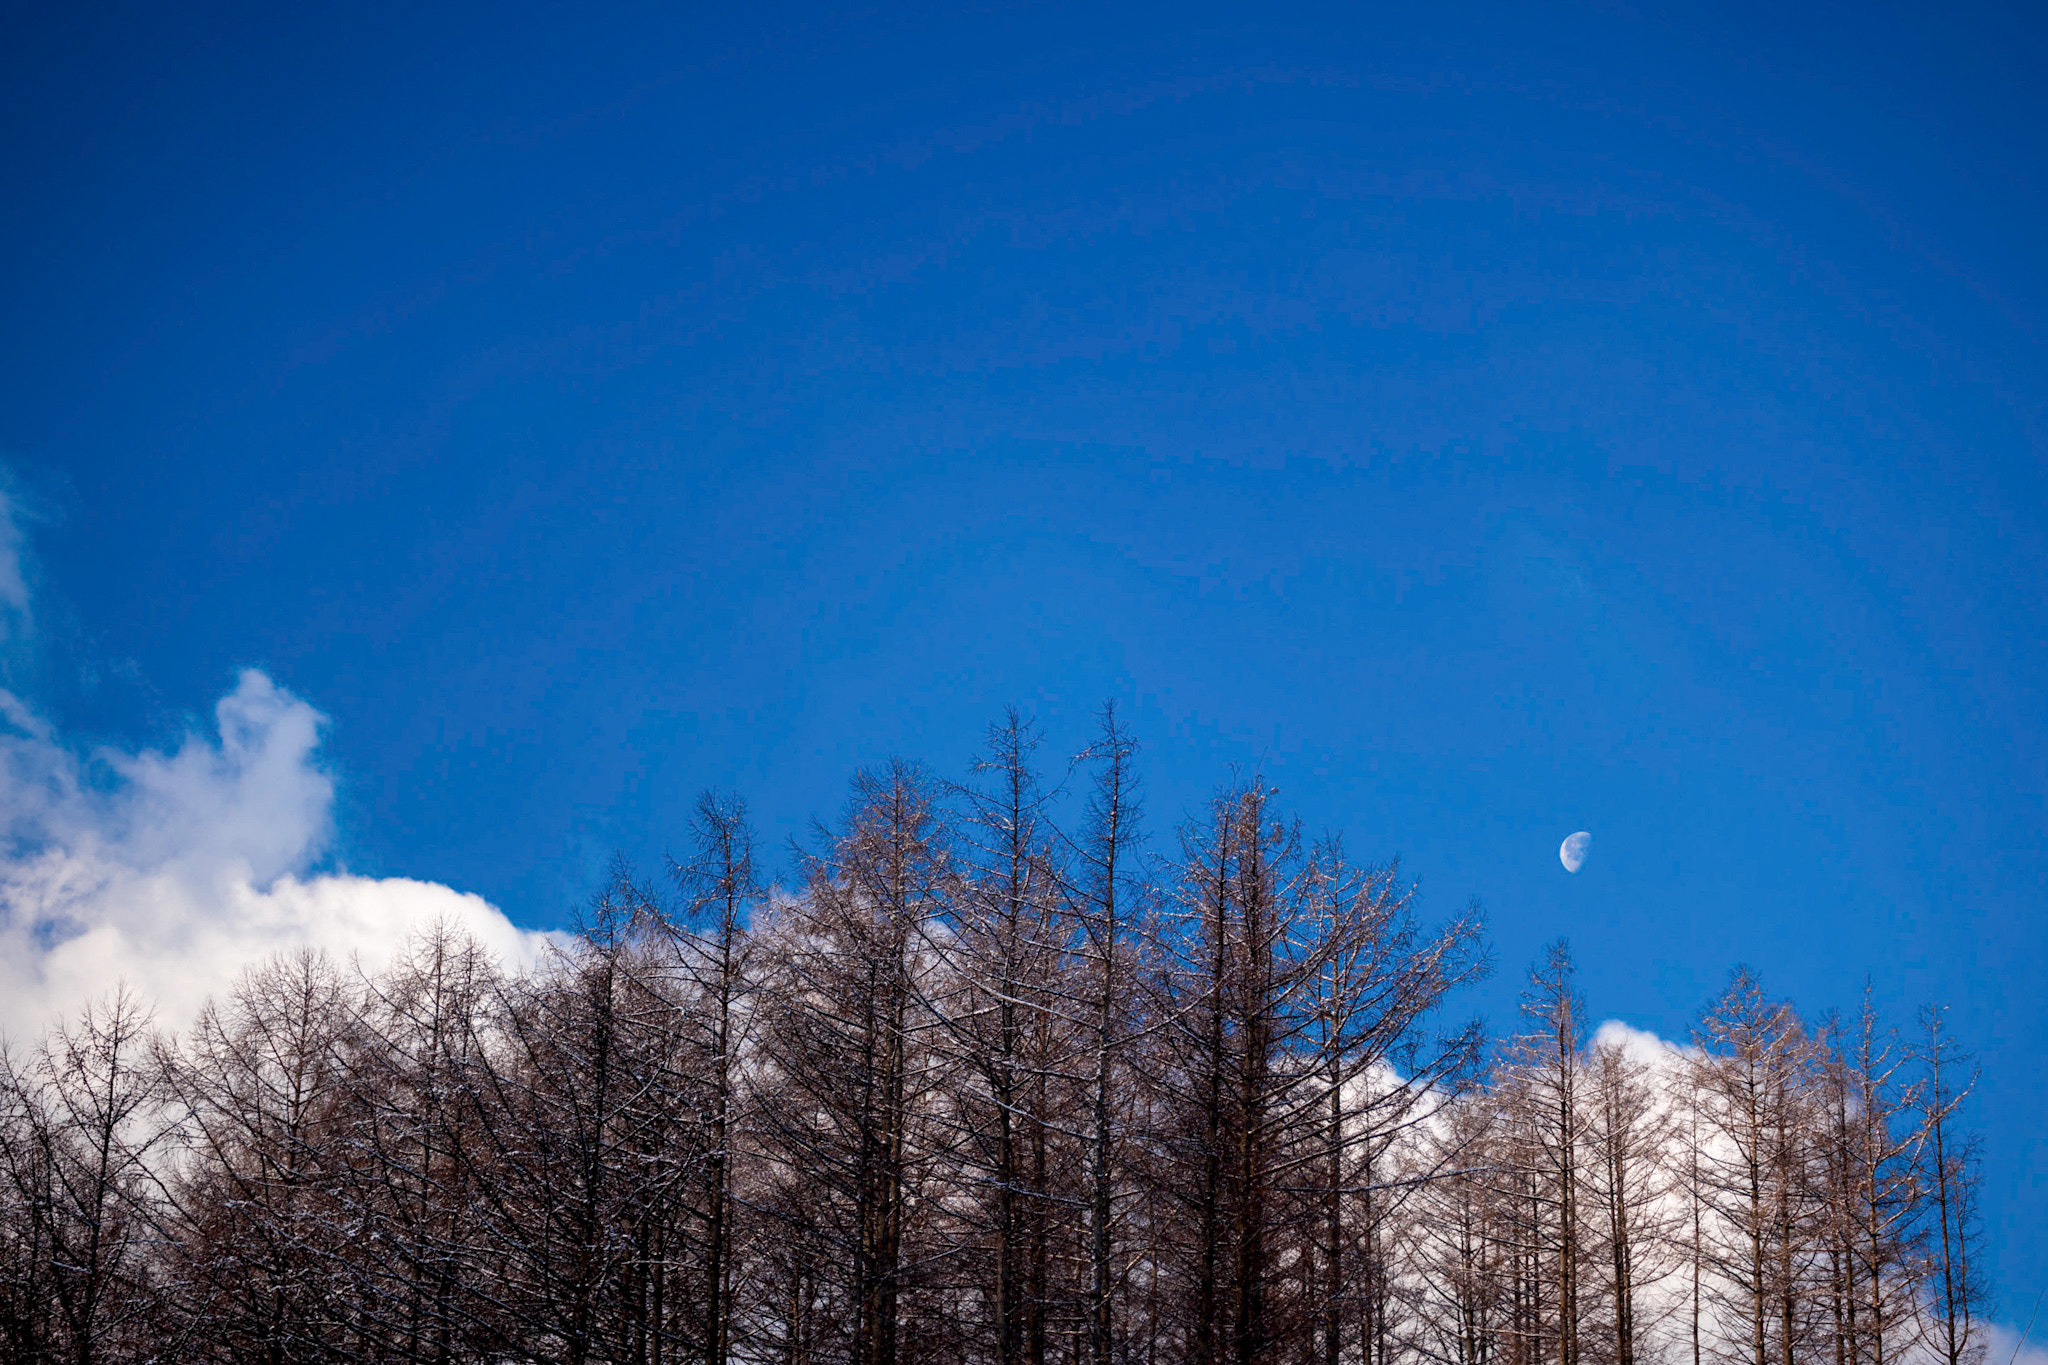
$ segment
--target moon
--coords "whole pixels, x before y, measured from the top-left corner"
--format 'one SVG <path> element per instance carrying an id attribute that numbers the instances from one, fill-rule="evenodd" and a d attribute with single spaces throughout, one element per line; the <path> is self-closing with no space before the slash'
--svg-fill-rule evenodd
<path id="1" fill-rule="evenodd" d="M 1567 872 L 1576 874 L 1585 862 L 1592 839 L 1591 833 L 1584 831 L 1578 831 L 1568 836 L 1562 843 L 1559 850 L 1560 861 Z"/>

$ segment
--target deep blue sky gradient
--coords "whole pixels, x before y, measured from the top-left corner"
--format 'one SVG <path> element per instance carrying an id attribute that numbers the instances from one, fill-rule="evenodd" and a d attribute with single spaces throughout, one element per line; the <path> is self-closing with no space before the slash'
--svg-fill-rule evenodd
<path id="1" fill-rule="evenodd" d="M 82 738 L 167 743 L 252 663 L 324 710 L 344 803 L 339 864 L 479 890 L 526 924 L 559 923 L 618 847 L 653 868 L 705 784 L 740 788 L 773 840 L 837 810 L 851 768 L 902 751 L 957 773 L 1007 701 L 1043 718 L 1052 755 L 1079 749 L 1100 698 L 1120 697 L 1145 745 L 1156 846 L 1233 769 L 1262 768 L 1306 819 L 1418 874 L 1429 907 L 1485 902 L 1502 971 L 1473 1004 L 1502 1022 L 1538 945 L 1568 933 L 1594 1009 L 1678 1038 L 1740 960 L 1811 1013 L 1854 1005 L 1867 974 L 1895 1016 L 1940 999 L 1981 1056 L 1993 1267 L 2009 1319 L 2047 1282 L 2048 646 L 2045 35 L 2037 8 L 1517 6 L 759 10 L 288 7 L 56 10 L 15 17 L 0 53 L 0 461 L 37 512 L 38 636 L 9 660 L 11 682 Z M 1597 835 L 1585 873 L 1565 876 L 1555 846 L 1577 827 Z"/>

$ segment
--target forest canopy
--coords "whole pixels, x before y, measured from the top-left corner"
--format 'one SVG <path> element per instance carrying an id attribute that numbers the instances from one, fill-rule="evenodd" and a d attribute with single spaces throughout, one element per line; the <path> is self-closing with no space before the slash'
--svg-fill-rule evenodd
<path id="1" fill-rule="evenodd" d="M 1429 918 L 1396 865 L 1357 861 L 1336 838 L 1312 838 L 1260 779 L 1232 783 L 1169 841 L 1146 837 L 1135 743 L 1106 707 L 1094 743 L 1063 776 L 1081 799 L 1056 803 L 1029 724 L 1011 713 L 957 782 L 903 762 L 855 776 L 845 817 L 796 849 L 796 885 L 771 887 L 741 800 L 707 793 L 682 856 L 650 881 L 622 865 L 542 963 L 512 971 L 445 926 L 375 973 L 307 951 L 267 961 L 176 1037 L 153 1028 L 147 1003 L 120 992 L 7 1056 L 0 1072 L 0 1358 L 21 1362 L 785 1362 L 790 1365 L 1514 1362 L 1524 1365 L 1974 1361 L 1984 1354 L 1974 1269 L 1976 1153 L 1957 1116 L 1972 1075 L 1932 1008 L 1902 1037 L 1870 1007 L 1808 1021 L 1738 968 L 1683 1048 L 1590 1022 L 1561 940 L 1528 970 L 1520 1014 L 1500 1037 L 1462 1015 L 1459 995 L 1491 968 L 1477 909 Z"/>

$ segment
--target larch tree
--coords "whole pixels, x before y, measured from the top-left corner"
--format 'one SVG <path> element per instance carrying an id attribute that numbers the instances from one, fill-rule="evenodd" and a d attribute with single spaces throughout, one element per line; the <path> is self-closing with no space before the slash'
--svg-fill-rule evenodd
<path id="1" fill-rule="evenodd" d="M 1645 1359 L 1658 1314 L 1650 1307 L 1676 1264 L 1681 1221 L 1677 1211 L 1679 1120 L 1649 1064 L 1633 1056 L 1621 1042 L 1594 1042 L 1585 1075 L 1586 1210 L 1594 1251 L 1588 1260 L 1599 1295 L 1591 1318 L 1601 1326 L 1603 1340 L 1588 1354 L 1616 1365 L 1640 1365 Z"/>
<path id="2" fill-rule="evenodd" d="M 706 792 L 699 797 L 692 826 L 694 848 L 690 862 L 672 865 L 671 871 L 684 895 L 683 924 L 668 926 L 677 944 L 680 968 L 696 1007 L 684 1025 L 691 1030 L 709 1100 L 702 1176 L 694 1201 L 701 1228 L 701 1346 L 704 1365 L 722 1365 L 734 1351 L 741 1234 L 736 1186 L 740 1156 L 735 1138 L 746 1127 L 742 1107 L 748 1097 L 743 1069 L 754 984 L 750 922 L 765 895 L 756 864 L 755 838 L 744 802 L 735 795 Z"/>
<path id="3" fill-rule="evenodd" d="M 1919 1059 L 1925 1075 L 1918 1103 L 1925 1217 L 1923 1258 L 1924 1346 L 1943 1365 L 1967 1365 L 1982 1358 L 1986 1348 L 1979 1316 L 1983 1299 L 1976 1254 L 1979 1235 L 1979 1160 L 1974 1140 L 1959 1130 L 1958 1113 L 1976 1083 L 1969 1059 L 1948 1029 L 1945 1010 L 1932 1006 L 1922 1011 Z"/>
<path id="4" fill-rule="evenodd" d="M 935 1243 L 955 1232 L 952 1215 L 925 1185 L 951 1156 L 941 1112 L 949 1080 L 932 1032 L 938 1025 L 919 1004 L 937 993 L 936 984 L 920 979 L 935 968 L 926 941 L 952 894 L 947 831 L 922 770 L 897 762 L 880 774 L 857 777 L 852 811 L 823 853 L 807 855 L 805 895 L 785 908 L 762 1021 L 763 1094 L 757 1108 L 782 1180 L 808 1192 L 781 1205 L 823 1253 L 812 1290 L 823 1310 L 814 1321 L 853 1365 L 896 1365 L 906 1347 L 917 1353 L 952 1336 L 952 1320 L 912 1295 L 939 1264 Z"/>
<path id="5" fill-rule="evenodd" d="M 209 1328 L 193 1345 L 202 1358 L 279 1364 L 348 1353 L 347 1220 L 341 1167 L 347 1160 L 347 1034 L 352 1013 L 343 980 L 324 956 L 305 948 L 251 968 L 225 998 L 205 1005 L 180 1048 L 164 1047 L 162 1062 L 168 1100 L 186 1152 L 170 1194 L 178 1231 L 177 1277 Z"/>
<path id="6" fill-rule="evenodd" d="M 1522 1258 L 1533 1272 L 1531 1287 L 1539 1305 L 1524 1321 L 1523 1331 L 1534 1335 L 1537 1355 L 1566 1365 L 1580 1365 L 1585 1312 L 1588 1251 L 1583 1205 L 1588 1116 L 1584 1094 L 1584 1005 L 1576 990 L 1569 947 L 1562 940 L 1551 945 L 1531 975 L 1521 1005 L 1528 1028 L 1509 1043 L 1497 1085 L 1508 1138 L 1514 1207 L 1522 1212 L 1517 1230 Z"/>

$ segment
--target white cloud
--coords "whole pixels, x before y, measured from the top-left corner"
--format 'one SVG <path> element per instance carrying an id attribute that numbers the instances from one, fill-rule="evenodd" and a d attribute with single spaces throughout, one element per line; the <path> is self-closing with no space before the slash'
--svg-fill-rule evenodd
<path id="1" fill-rule="evenodd" d="M 1988 1325 L 1986 1365 L 2048 1365 L 2048 1346 L 2029 1333 L 2023 1341 L 2021 1331 L 1994 1323 Z"/>
<path id="2" fill-rule="evenodd" d="M 1636 1028 L 1622 1021 L 1609 1019 L 1598 1026 L 1593 1038 L 1594 1047 L 1616 1047 L 1632 1061 L 1661 1074 L 1668 1074 L 1689 1055 L 1688 1049 L 1665 1040 L 1652 1032 Z"/>
<path id="3" fill-rule="evenodd" d="M 252 963 L 275 951 L 310 945 L 375 968 L 419 929 L 439 919 L 467 932 L 508 963 L 528 960 L 545 937 L 518 929 L 482 898 L 429 882 L 312 873 L 330 839 L 334 786 L 314 760 L 323 719 L 311 706 L 251 669 L 215 707 L 216 735 L 191 734 L 172 752 L 77 754 L 17 697 L 0 690 L 0 1031 L 20 1042 L 123 980 L 156 1003 L 160 1022 L 176 1028 Z M 9 579 L 0 572 L 0 600 Z"/>

